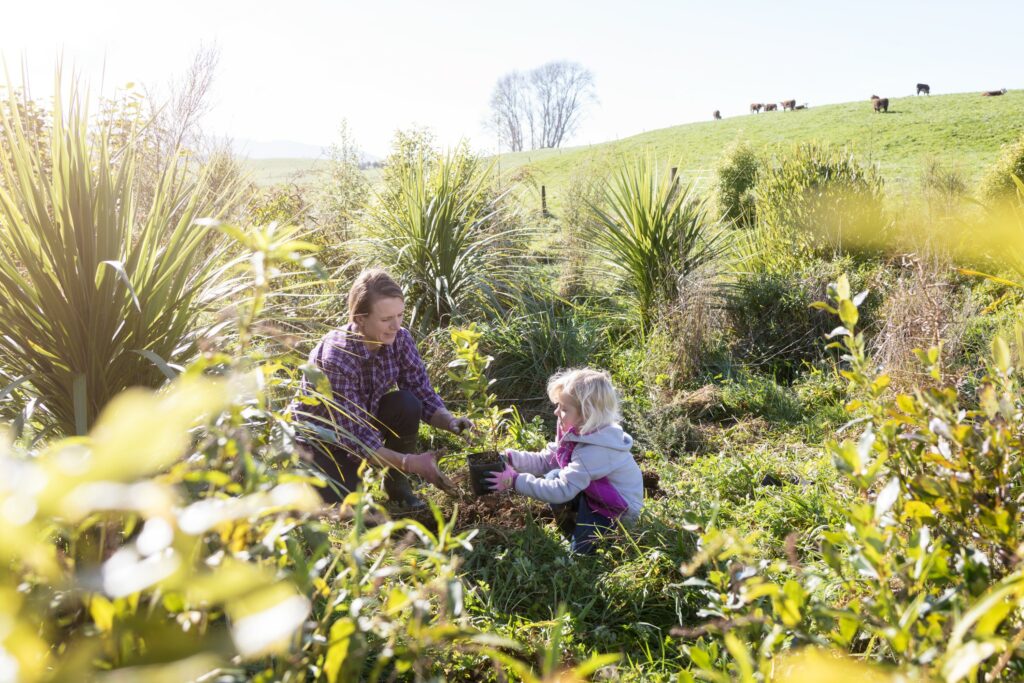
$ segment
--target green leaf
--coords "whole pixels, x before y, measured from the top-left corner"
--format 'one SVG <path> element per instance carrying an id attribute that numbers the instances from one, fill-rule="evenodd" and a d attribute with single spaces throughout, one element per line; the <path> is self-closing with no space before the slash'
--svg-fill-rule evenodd
<path id="1" fill-rule="evenodd" d="M 114 269 L 116 273 L 128 289 L 135 307 L 137 311 L 141 312 L 141 304 L 134 288 L 124 268 L 124 264 L 119 261 L 111 260 L 100 261 L 97 267 L 97 271 L 103 266 L 107 266 Z M 97 279 L 100 274 L 97 272 Z"/>
<path id="2" fill-rule="evenodd" d="M 725 634 L 724 639 L 725 644 L 739 670 L 741 683 L 755 683 L 753 659 L 749 650 L 743 642 L 731 631 Z"/>
<path id="3" fill-rule="evenodd" d="M 841 274 L 836 283 L 836 290 L 838 297 L 842 300 L 850 300 L 850 286 L 848 278 L 845 274 Z"/>
<path id="4" fill-rule="evenodd" d="M 874 519 L 880 519 L 897 501 L 901 490 L 898 478 L 892 477 L 879 493 L 875 503 L 874 514 Z"/>
<path id="5" fill-rule="evenodd" d="M 602 668 L 613 664 L 621 659 L 621 655 L 613 652 L 608 654 L 597 654 L 593 655 L 584 662 L 573 668 L 573 674 L 582 680 L 588 678 L 593 674 Z"/>
<path id="6" fill-rule="evenodd" d="M 87 432 L 89 421 L 88 417 L 87 390 L 87 381 L 84 374 L 80 373 L 73 377 L 72 390 L 73 410 L 75 430 L 76 435 L 83 435 Z"/>
<path id="7" fill-rule="evenodd" d="M 851 330 L 855 328 L 859 318 L 859 315 L 856 306 L 848 299 L 842 299 L 839 304 L 839 316 L 844 325 Z"/>
<path id="8" fill-rule="evenodd" d="M 991 642 L 970 641 L 956 648 L 953 652 L 948 654 L 942 669 L 943 676 L 946 683 L 957 683 L 973 675 L 981 663 L 996 653 L 997 647 Z"/>
<path id="9" fill-rule="evenodd" d="M 1011 362 L 1011 356 L 1009 347 L 1004 339 L 997 334 L 992 341 L 992 354 L 993 360 L 998 370 L 1004 374 L 1009 370 Z"/>
<path id="10" fill-rule="evenodd" d="M 710 656 L 705 649 L 699 646 L 690 646 L 688 649 L 688 653 L 691 660 L 701 669 L 707 671 L 714 671 Z"/>
<path id="11" fill-rule="evenodd" d="M 354 622 L 348 618 L 340 618 L 331 625 L 329 643 L 324 665 L 324 671 L 330 683 L 346 680 L 340 677 L 349 651 L 351 635 L 355 633 L 356 629 Z"/>
<path id="12" fill-rule="evenodd" d="M 19 387 L 27 382 L 29 382 L 33 379 L 34 375 L 29 375 L 27 376 L 19 377 L 1 389 L 0 390 L 0 400 L 3 400 L 8 395 Z"/>
<path id="13" fill-rule="evenodd" d="M 89 612 L 92 619 L 97 628 L 102 632 L 109 632 L 113 626 L 113 621 L 116 614 L 116 610 L 112 602 L 102 595 L 98 594 L 94 594 L 90 600 L 89 605 Z"/>
<path id="14" fill-rule="evenodd" d="M 152 351 L 146 350 L 134 350 L 134 352 L 146 358 L 156 365 L 169 380 L 175 379 L 180 373 L 182 369 L 181 366 L 173 366 L 167 362 L 157 354 Z"/>

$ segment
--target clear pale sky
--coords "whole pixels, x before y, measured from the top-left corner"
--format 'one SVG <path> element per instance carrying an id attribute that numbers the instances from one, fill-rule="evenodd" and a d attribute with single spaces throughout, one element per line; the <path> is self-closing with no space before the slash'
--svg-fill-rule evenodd
<path id="1" fill-rule="evenodd" d="M 918 81 L 930 83 L 935 93 L 1022 87 L 1024 79 L 1021 51 L 1024 4 L 1021 0 L 812 2 L 776 0 L 643 2 L 521 0 L 517 2 L 393 0 L 347 1 L 182 0 L 157 3 L 121 0 L 1 1 L 0 48 L 14 80 L 24 58 L 35 97 L 48 97 L 58 52 L 97 89 L 102 79 L 105 93 L 129 81 L 160 84 L 184 72 L 200 43 L 216 43 L 222 52 L 210 112 L 204 123 L 208 132 L 243 139 L 330 144 L 343 117 L 362 148 L 375 155 L 385 155 L 394 129 L 415 124 L 429 126 L 446 146 L 465 136 L 479 149 L 494 150 L 495 142 L 484 126 L 491 90 L 499 75 L 558 59 L 576 60 L 594 72 L 599 102 L 591 108 L 572 144 L 588 144 L 709 117 L 715 108 L 725 116 L 745 114 L 749 103 L 793 98 L 813 105 L 879 96 L 908 96 Z"/>

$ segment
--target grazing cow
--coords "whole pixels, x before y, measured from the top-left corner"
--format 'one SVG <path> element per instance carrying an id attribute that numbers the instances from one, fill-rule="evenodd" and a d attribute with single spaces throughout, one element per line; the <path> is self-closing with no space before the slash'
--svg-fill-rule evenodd
<path id="1" fill-rule="evenodd" d="M 808 109 L 809 105 L 807 103 L 803 103 L 805 104 L 798 105 L 794 107 L 794 110 L 803 110 Z"/>
<path id="2" fill-rule="evenodd" d="M 782 101 L 780 103 L 784 111 L 785 110 L 794 110 L 796 107 L 796 100 L 794 99 Z"/>
<path id="3" fill-rule="evenodd" d="M 765 112 L 772 111 L 777 111 L 778 107 L 775 103 L 764 104 L 764 110 Z"/>
<path id="4" fill-rule="evenodd" d="M 713 119 L 716 120 L 721 120 L 721 115 L 719 110 L 715 110 L 713 113 Z"/>
<path id="5" fill-rule="evenodd" d="M 876 95 L 872 95 L 871 100 L 873 103 L 873 108 L 875 112 L 887 113 L 889 104 L 889 98 L 880 98 Z"/>
<path id="6" fill-rule="evenodd" d="M 915 95 L 919 95 L 923 93 L 930 96 L 930 85 L 922 83 L 919 83 L 915 85 L 917 90 Z"/>
<path id="7" fill-rule="evenodd" d="M 982 93 L 982 96 L 999 96 L 1004 95 L 1007 91 L 1004 87 L 1002 90 L 988 91 Z"/>
<path id="8" fill-rule="evenodd" d="M 752 103 L 750 106 L 750 112 L 755 114 L 760 112 L 764 105 L 760 103 Z"/>

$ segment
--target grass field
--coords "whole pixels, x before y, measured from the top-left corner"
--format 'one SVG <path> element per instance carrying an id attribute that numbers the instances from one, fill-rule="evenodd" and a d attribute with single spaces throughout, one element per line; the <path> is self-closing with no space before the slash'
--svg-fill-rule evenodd
<path id="1" fill-rule="evenodd" d="M 546 185 L 549 205 L 556 212 L 560 204 L 560 194 L 574 172 L 590 164 L 602 165 L 620 156 L 650 153 L 667 166 L 677 166 L 683 175 L 700 183 L 711 175 L 724 147 L 739 139 L 761 148 L 812 140 L 850 148 L 860 159 L 878 164 L 890 191 L 908 190 L 916 182 L 927 159 L 934 157 L 956 168 L 973 184 L 998 154 L 1000 146 L 1024 134 L 1024 90 L 1014 90 L 1002 97 L 986 98 L 976 93 L 890 98 L 889 114 L 875 114 L 868 100 L 817 107 L 795 112 L 772 112 L 676 126 L 592 146 L 533 151 L 502 155 L 496 159 L 501 171 L 527 171 L 538 185 Z M 247 162 L 259 185 L 284 181 L 307 182 L 316 168 L 325 162 L 305 159 L 267 159 Z"/>
<path id="2" fill-rule="evenodd" d="M 294 158 L 276 158 L 274 159 L 247 159 L 243 161 L 243 167 L 251 176 L 253 181 L 260 186 L 268 186 L 280 183 L 292 183 L 305 184 L 314 178 L 316 173 L 326 166 L 326 160 L 322 159 Z"/>
<path id="3" fill-rule="evenodd" d="M 932 156 L 960 170 L 972 184 L 998 155 L 1000 146 L 1024 134 L 1024 91 L 1017 90 L 996 98 L 985 98 L 975 93 L 890 99 L 889 114 L 875 114 L 869 101 L 823 106 L 795 112 L 775 112 L 741 116 L 668 128 L 598 145 L 557 150 L 544 150 L 504 155 L 499 159 L 502 170 L 529 167 L 533 179 L 547 187 L 549 203 L 557 208 L 560 192 L 575 170 L 589 163 L 601 163 L 620 156 L 650 153 L 667 165 L 677 166 L 681 174 L 698 182 L 710 177 L 723 149 L 736 140 L 746 141 L 760 148 L 812 140 L 850 148 L 860 159 L 878 164 L 891 190 L 912 185 L 918 179 L 926 160 Z"/>

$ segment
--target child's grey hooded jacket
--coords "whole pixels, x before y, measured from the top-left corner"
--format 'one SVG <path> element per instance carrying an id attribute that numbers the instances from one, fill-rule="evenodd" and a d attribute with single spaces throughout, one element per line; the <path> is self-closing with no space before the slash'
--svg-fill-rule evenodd
<path id="1" fill-rule="evenodd" d="M 593 480 L 605 477 L 627 504 L 627 510 L 622 516 L 622 521 L 630 523 L 637 519 L 643 504 L 643 481 L 641 471 L 631 453 L 633 438 L 614 424 L 583 436 L 568 432 L 562 438 L 577 442 L 567 467 L 559 468 L 555 458 L 557 443 L 549 443 L 545 450 L 535 453 L 512 450 L 507 451 L 512 467 L 519 473 L 515 485 L 516 492 L 552 504 L 568 503 L 588 487 Z"/>

